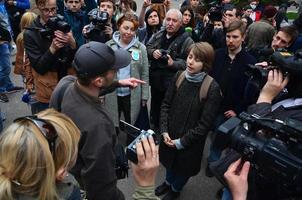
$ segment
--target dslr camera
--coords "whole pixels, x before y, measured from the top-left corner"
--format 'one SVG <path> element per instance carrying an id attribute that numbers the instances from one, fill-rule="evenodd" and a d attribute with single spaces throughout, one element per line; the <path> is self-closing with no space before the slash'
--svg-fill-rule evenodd
<path id="1" fill-rule="evenodd" d="M 246 73 L 250 80 L 250 83 L 256 87 L 258 91 L 260 91 L 267 81 L 267 77 L 270 70 L 277 69 L 278 69 L 282 72 L 284 76 L 288 75 L 288 74 L 292 76 L 302 75 L 302 52 L 296 52 L 295 54 L 291 54 L 287 52 L 275 52 L 271 55 L 269 65 L 270 66 L 264 67 L 256 65 L 249 65 L 250 69 Z"/>
<path id="2" fill-rule="evenodd" d="M 90 33 L 92 30 L 96 30 L 95 29 L 100 31 L 104 30 L 106 25 L 108 24 L 109 18 L 109 14 L 107 12 L 99 11 L 99 9 L 92 9 L 88 14 L 90 22 L 89 27 L 88 25 L 87 33 Z"/>
<path id="3" fill-rule="evenodd" d="M 46 27 L 45 29 L 41 29 L 40 32 L 41 36 L 45 38 L 49 38 L 53 37 L 55 31 L 58 30 L 64 32 L 62 33 L 66 33 L 70 32 L 71 28 L 71 26 L 65 21 L 63 16 L 61 15 L 56 15 L 58 16 L 50 17 L 45 26 Z"/>
<path id="4" fill-rule="evenodd" d="M 164 64 L 168 64 L 168 59 L 169 59 L 167 55 L 171 52 L 168 50 L 160 49 L 161 55 L 161 57 L 157 60 L 160 62 Z"/>
<path id="5" fill-rule="evenodd" d="M 150 129 L 146 131 L 145 130 L 141 130 L 138 128 L 122 120 L 120 120 L 120 124 L 121 130 L 125 131 L 128 134 L 135 139 L 127 146 L 126 153 L 128 159 L 134 163 L 137 164 L 138 160 L 137 157 L 136 148 L 136 144 L 142 140 L 142 137 L 147 137 L 152 136 L 156 145 L 158 145 L 160 140 L 154 131 Z"/>
<path id="6" fill-rule="evenodd" d="M 218 4 L 215 3 L 217 2 L 213 2 L 209 3 L 210 8 L 208 12 L 209 13 L 208 16 L 209 18 L 212 22 L 217 21 L 221 21 L 223 17 L 223 6 L 222 6 Z"/>
<path id="7" fill-rule="evenodd" d="M 209 166 L 217 178 L 224 184 L 225 184 L 223 176 L 229 165 L 240 157 L 244 160 L 250 161 L 252 167 L 256 170 L 256 174 L 265 180 L 269 180 L 277 183 L 286 188 L 302 190 L 302 122 L 300 121 L 289 118 L 283 121 L 282 120 L 267 118 L 262 118 L 255 114 L 251 115 L 246 113 L 242 113 L 237 117 L 233 117 L 221 125 L 217 130 L 223 133 L 230 135 L 230 147 L 238 153 L 239 155 L 233 157 L 229 156 L 229 160 L 219 161 L 222 166 L 218 167 Z"/>

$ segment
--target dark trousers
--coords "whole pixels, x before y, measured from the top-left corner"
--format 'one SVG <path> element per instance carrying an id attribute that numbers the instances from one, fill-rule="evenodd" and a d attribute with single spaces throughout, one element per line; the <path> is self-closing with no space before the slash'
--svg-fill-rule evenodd
<path id="1" fill-rule="evenodd" d="M 121 117 L 121 113 L 123 113 L 125 120 L 127 123 L 131 123 L 131 116 L 130 112 L 131 114 L 130 108 L 131 110 L 130 105 L 130 95 L 126 95 L 128 96 L 118 96 L 117 101 L 118 99 L 118 110 L 119 118 Z"/>
<path id="2" fill-rule="evenodd" d="M 45 110 L 49 108 L 49 104 L 47 103 L 45 103 L 39 102 L 38 101 L 36 102 L 32 104 L 31 103 L 31 108 L 32 114 L 36 114 L 41 111 Z"/>
<path id="3" fill-rule="evenodd" d="M 159 128 L 160 118 L 160 114 L 161 106 L 163 99 L 164 99 L 166 90 L 158 90 L 152 87 L 151 88 L 151 111 L 150 109 L 151 120 L 153 124 L 156 128 Z"/>
<path id="4" fill-rule="evenodd" d="M 167 169 L 166 170 L 166 182 L 169 186 L 170 184 L 172 189 L 174 192 L 180 192 L 189 179 L 190 177 L 178 175 L 171 170 Z"/>

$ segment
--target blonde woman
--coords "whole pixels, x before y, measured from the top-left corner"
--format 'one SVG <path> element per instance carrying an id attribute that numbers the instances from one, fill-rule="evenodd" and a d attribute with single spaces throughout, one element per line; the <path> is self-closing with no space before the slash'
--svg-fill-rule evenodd
<path id="1" fill-rule="evenodd" d="M 29 27 L 32 22 L 36 19 L 37 15 L 35 13 L 31 12 L 26 12 L 22 17 L 20 23 L 20 29 L 21 31 L 16 40 L 17 51 L 16 56 L 16 61 L 14 71 L 15 74 L 21 75 L 25 77 L 25 82 L 26 88 L 30 93 L 33 89 L 33 78 L 31 68 L 29 64 L 29 60 L 26 58 L 24 50 L 23 38 L 24 32 L 26 27 Z"/>
<path id="2" fill-rule="evenodd" d="M 15 199 L 37 199 L 42 200 L 71 199 L 80 199 L 80 193 L 76 182 L 72 175 L 68 174 L 68 170 L 72 167 L 76 160 L 78 143 L 80 136 L 80 131 L 68 117 L 52 109 L 48 109 L 33 116 L 24 117 L 16 119 L 2 134 L 0 138 L 0 199 L 4 199 L 8 200 Z"/>

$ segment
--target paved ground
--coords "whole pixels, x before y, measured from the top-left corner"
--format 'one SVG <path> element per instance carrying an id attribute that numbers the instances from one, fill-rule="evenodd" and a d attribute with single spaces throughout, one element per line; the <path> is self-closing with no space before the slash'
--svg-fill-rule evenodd
<path id="1" fill-rule="evenodd" d="M 179 199 L 182 200 L 211 200 L 215 199 L 215 195 L 217 190 L 219 189 L 220 185 L 214 178 L 211 179 L 204 176 L 205 158 L 202 161 L 202 168 L 200 173 L 196 176 L 190 179 L 188 183 L 184 188 L 182 193 Z M 13 119 L 20 116 L 29 115 L 30 113 L 30 107 L 21 101 L 22 92 L 17 92 L 19 93 L 9 94 L 10 103 L 0 103 L 1 110 L 5 113 L 6 117 L 6 121 L 4 122 L 4 126 L 7 127 L 7 125 L 11 123 Z M 131 194 L 133 193 L 135 185 L 132 175 L 130 170 L 129 178 L 119 181 L 118 185 L 120 189 L 125 193 L 126 199 L 131 199 Z M 159 170 L 156 182 L 158 186 L 164 179 L 164 169 L 161 167 Z M 12 74 L 12 80 L 18 85 L 23 85 L 20 77 Z M 172 0 L 172 7 L 178 7 L 181 1 Z M 138 7 L 139 12 L 143 1 L 143 0 L 136 0 Z M 208 142 L 206 143 L 204 155 L 207 155 L 208 149 Z M 14 57 L 11 58 L 14 59 Z M 194 159 L 194 157 L 191 158 Z"/>

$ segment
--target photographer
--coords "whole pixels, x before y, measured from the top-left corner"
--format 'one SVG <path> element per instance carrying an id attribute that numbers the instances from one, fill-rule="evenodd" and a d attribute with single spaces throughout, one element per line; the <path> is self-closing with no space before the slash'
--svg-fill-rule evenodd
<path id="1" fill-rule="evenodd" d="M 180 11 L 176 9 L 171 9 L 166 13 L 165 24 L 165 29 L 158 32 L 151 38 L 147 45 L 147 49 L 148 57 L 150 61 L 150 74 L 151 96 L 151 116 L 154 125 L 157 129 L 159 127 L 160 107 L 166 91 L 176 72 L 181 69 L 184 69 L 186 65 L 185 60 L 187 56 L 187 51 L 191 44 L 193 44 L 193 40 L 189 36 L 182 26 L 182 15 Z"/>
<path id="2" fill-rule="evenodd" d="M 35 98 L 38 102 L 31 105 L 32 113 L 36 113 L 47 108 L 52 92 L 60 79 L 68 74 L 74 73 L 71 67 L 71 62 L 74 56 L 76 46 L 76 42 L 70 30 L 70 26 L 66 23 L 57 18 L 53 20 L 57 10 L 56 0 L 37 0 L 36 3 L 38 8 L 41 13 L 33 22 L 30 27 L 28 27 L 24 34 L 24 46 L 31 65 L 33 69 L 34 80 L 36 93 Z M 64 29 L 69 32 L 64 33 L 64 32 L 57 29 Z"/>
<path id="3" fill-rule="evenodd" d="M 301 183 L 298 178 L 293 179 L 289 182 L 288 178 L 292 176 L 289 174 L 293 172 L 295 177 L 301 176 L 296 172 L 294 168 L 290 169 L 288 162 L 293 158 L 297 164 L 298 168 L 301 164 L 301 145 L 298 139 L 298 143 L 292 144 L 288 144 L 288 149 L 277 148 L 278 153 L 276 154 L 271 153 L 267 146 L 260 149 L 257 159 L 256 157 L 250 158 L 253 165 L 258 167 L 252 168 L 249 173 L 249 190 L 247 194 L 247 199 L 278 199 L 301 199 L 302 195 L 301 187 Z M 261 91 L 256 104 L 252 105 L 248 108 L 248 113 L 258 115 L 260 118 L 281 120 L 283 121 L 289 118 L 295 120 L 302 121 L 302 82 L 300 78 L 302 69 L 300 64 L 296 69 L 288 67 L 289 75 L 285 77 L 281 70 L 285 71 L 285 67 L 280 65 L 280 69 L 269 70 L 267 81 Z M 236 171 L 237 175 L 236 177 L 230 168 L 235 168 L 234 165 L 238 166 L 240 162 L 238 161 L 230 166 L 228 171 L 225 173 L 225 177 L 234 196 L 234 191 L 239 191 L 242 187 L 246 188 L 242 192 L 240 196 L 246 191 L 247 181 L 238 175 L 238 170 Z M 284 65 L 293 66 L 301 62 L 301 56 L 294 57 L 294 59 L 290 60 L 292 58 L 284 58 Z M 270 160 L 259 168 L 259 162 L 261 154 L 270 155 L 274 155 L 270 158 L 266 157 L 264 158 Z M 281 133 L 277 139 L 270 131 L 261 132 L 267 138 L 272 137 L 272 139 L 282 141 L 282 135 Z M 278 172 L 279 177 L 272 173 L 267 174 L 265 167 L 269 169 L 274 168 L 274 172 Z M 288 92 L 285 97 L 280 97 L 280 93 L 286 88 Z M 238 141 L 248 145 L 247 139 L 241 137 Z M 280 159 L 284 161 L 282 166 L 273 164 L 271 160 L 276 161 L 273 163 L 279 163 Z M 288 128 L 283 130 L 287 130 L 289 131 L 283 134 L 291 134 Z M 270 143 L 273 149 L 276 143 Z M 286 156 L 279 158 L 280 155 L 286 155 Z M 254 135 L 249 136 L 256 139 Z M 284 181 L 288 182 L 284 186 Z M 295 73 L 290 70 L 296 70 Z M 289 135 L 289 137 L 294 137 L 293 135 Z M 290 157 L 291 155 L 295 155 L 295 157 Z M 235 184 L 239 182 L 240 180 L 241 184 Z M 260 172 L 266 172 L 263 174 Z"/>
<path id="4" fill-rule="evenodd" d="M 116 9 L 115 5 L 114 0 L 100 0 L 99 3 L 99 9 L 97 8 L 93 10 L 89 13 L 91 22 L 90 24 L 85 26 L 83 30 L 83 35 L 90 41 L 95 41 L 104 43 L 112 39 L 113 32 L 117 31 L 117 26 L 115 21 L 113 18 Z"/>

